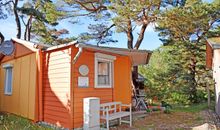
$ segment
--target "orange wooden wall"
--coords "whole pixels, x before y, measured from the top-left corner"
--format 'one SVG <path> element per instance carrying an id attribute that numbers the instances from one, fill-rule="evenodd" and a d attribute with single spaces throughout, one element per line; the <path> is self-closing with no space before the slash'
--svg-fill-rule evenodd
<path id="1" fill-rule="evenodd" d="M 73 110 L 74 112 L 73 114 L 74 128 L 79 128 L 83 126 L 83 98 L 90 97 L 99 97 L 101 101 L 101 103 L 108 102 L 116 101 L 120 101 L 123 103 L 131 103 L 131 82 L 130 77 L 131 65 L 130 60 L 128 57 L 122 56 L 116 56 L 116 60 L 114 62 L 114 83 L 113 88 L 94 88 L 94 79 L 95 73 L 94 75 L 95 65 L 94 67 L 95 61 L 95 52 L 86 50 L 84 49 L 82 53 L 77 61 L 73 66 L 72 71 L 73 69 L 73 78 L 72 80 L 74 89 L 73 90 L 73 97 L 74 101 L 73 102 L 74 106 Z M 84 64 L 88 66 L 89 68 L 89 72 L 88 76 L 89 78 L 89 87 L 87 88 L 79 88 L 78 85 L 78 78 L 80 75 L 78 71 L 79 67 Z M 73 49 L 73 53 L 72 53 L 75 57 L 75 53 L 79 51 L 77 49 Z"/>
<path id="2" fill-rule="evenodd" d="M 122 56 L 117 56 L 117 58 L 114 65 L 114 101 L 119 101 L 125 104 L 130 104 L 131 102 L 132 89 L 131 80 L 132 82 L 131 75 L 131 62 L 129 58 L 130 57 Z"/>
<path id="3" fill-rule="evenodd" d="M 70 128 L 70 123 L 71 125 L 70 118 L 70 63 L 71 65 L 70 57 L 71 59 L 70 52 L 71 54 L 70 48 L 63 48 L 63 49 L 45 52 L 43 58 L 43 120 L 50 123 L 55 124 L 58 126 L 62 126 L 68 128 Z"/>
<path id="4" fill-rule="evenodd" d="M 113 101 L 113 89 L 111 88 L 103 88 L 105 89 L 99 88 L 94 88 L 94 65 L 94 52 L 84 51 L 82 52 L 80 56 L 76 63 L 73 66 L 73 84 L 74 90 L 73 88 L 74 95 L 73 99 L 75 100 L 73 102 L 74 106 L 73 110 L 74 112 L 73 114 L 74 128 L 77 128 L 82 127 L 83 119 L 83 98 L 90 97 L 98 97 L 101 99 L 101 103 L 105 102 L 109 102 Z M 89 87 L 87 88 L 79 88 L 78 85 L 78 78 L 80 75 L 78 71 L 78 70 L 81 64 L 82 66 L 83 64 L 88 66 L 89 68 L 89 75 L 88 73 L 89 81 Z M 78 50 L 76 49 L 75 48 L 73 53 L 74 57 L 75 55 Z"/>
<path id="5" fill-rule="evenodd" d="M 206 42 L 206 67 L 210 69 L 212 69 L 213 53 L 212 47 L 208 44 L 210 43 Z"/>
<path id="6" fill-rule="evenodd" d="M 88 97 L 98 97 L 101 99 L 101 103 L 115 101 L 120 101 L 123 103 L 131 103 L 131 63 L 129 58 L 125 56 L 121 56 L 113 54 L 108 55 L 115 55 L 116 59 L 114 62 L 114 75 L 113 88 L 94 88 L 95 53 L 97 53 L 93 51 L 84 49 L 83 52 L 75 64 L 72 63 L 73 59 L 78 51 L 78 49 L 74 47 L 66 47 L 64 48 L 48 51 L 43 52 L 42 74 L 43 88 L 42 94 L 43 110 L 42 112 L 43 116 L 43 121 L 68 128 L 77 128 L 82 127 L 83 123 L 83 98 Z M 3 62 L 13 62 L 15 65 L 15 69 L 13 72 L 18 76 L 15 76 L 13 84 L 18 84 L 18 87 L 13 87 L 13 96 L 7 97 L 1 94 L 3 93 L 4 73 L 3 69 L 1 67 L 0 74 L 0 94 L 0 109 L 6 111 L 21 115 L 30 119 L 34 119 L 35 98 L 36 80 L 36 54 L 19 44 L 16 44 L 17 49 L 12 57 L 4 57 Z M 86 64 L 89 68 L 89 88 L 78 88 L 78 78 L 80 75 L 78 71 L 80 65 Z M 104 53 L 103 51 L 98 53 Z"/>

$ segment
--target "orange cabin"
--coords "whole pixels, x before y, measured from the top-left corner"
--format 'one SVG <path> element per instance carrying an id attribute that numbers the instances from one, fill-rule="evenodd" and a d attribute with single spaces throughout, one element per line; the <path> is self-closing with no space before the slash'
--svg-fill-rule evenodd
<path id="1" fill-rule="evenodd" d="M 75 42 L 51 47 L 44 44 L 33 43 L 18 39 L 12 39 L 15 46 L 15 49 L 12 55 L 8 56 L 0 55 L 1 64 L 0 73 L 0 110 L 16 114 L 27 118 L 37 122 L 42 121 L 62 127 L 69 128 L 80 128 L 83 124 L 83 98 L 88 97 L 99 97 L 102 103 L 115 101 L 119 101 L 123 103 L 131 103 L 132 91 L 132 87 L 131 70 L 133 65 L 146 64 L 150 57 L 151 52 L 142 50 L 131 50 L 119 48 L 99 47 L 93 45 L 83 44 Z M 6 93 L 8 89 L 10 93 Z"/>

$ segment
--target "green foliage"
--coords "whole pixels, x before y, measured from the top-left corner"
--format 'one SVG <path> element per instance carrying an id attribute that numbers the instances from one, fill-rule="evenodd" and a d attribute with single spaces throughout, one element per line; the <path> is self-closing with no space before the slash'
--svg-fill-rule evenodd
<path id="1" fill-rule="evenodd" d="M 146 0 L 142 1 L 136 0 L 127 0 L 123 1 L 117 0 L 111 0 L 111 5 L 107 8 L 110 10 L 114 13 L 117 14 L 116 16 L 112 18 L 113 23 L 115 24 L 117 28 L 117 32 L 127 32 L 125 31 L 128 30 L 127 20 L 128 21 L 130 20 L 135 22 L 132 24 L 136 24 L 139 26 L 143 25 L 145 21 L 146 22 L 150 22 L 148 23 L 155 21 L 155 17 L 159 12 L 160 5 L 159 7 L 159 5 L 161 1 L 159 0 L 148 1 Z M 148 20 L 144 21 L 142 17 L 145 14 L 142 14 L 143 12 L 147 14 L 148 14 Z"/>
<path id="2" fill-rule="evenodd" d="M 35 21 L 32 26 L 33 26 L 32 33 L 36 34 L 35 37 L 37 40 L 43 43 L 53 45 L 57 45 L 71 42 L 72 41 L 77 39 L 74 37 L 69 37 L 65 38 L 64 36 L 62 39 L 61 35 L 62 36 L 69 33 L 69 31 L 64 29 L 58 30 L 52 28 L 52 29 L 46 26 L 45 23 L 44 23 L 40 21 Z"/>
<path id="3" fill-rule="evenodd" d="M 190 53 L 186 50 L 192 50 L 188 48 L 192 44 L 183 43 L 185 44 L 179 43 L 178 44 L 163 46 L 156 50 L 154 52 L 151 57 L 150 61 L 148 65 L 139 67 L 139 72 L 146 77 L 147 81 L 145 82 L 146 86 L 148 98 L 152 98 L 156 96 L 161 100 L 162 100 L 176 104 L 187 104 L 192 103 L 190 96 L 191 96 L 190 92 L 192 84 L 192 80 L 191 73 L 188 72 L 188 67 L 191 62 L 187 59 L 190 59 Z M 203 101 L 207 99 L 207 94 L 205 88 L 208 82 L 210 86 L 214 84 L 213 83 L 210 71 L 205 69 L 205 51 L 200 51 L 200 56 L 197 60 L 196 69 L 196 82 L 197 86 L 196 93 L 196 97 L 197 102 Z M 213 98 L 213 90 L 211 92 Z M 212 90 L 215 88 L 211 87 Z"/>
<path id="4" fill-rule="evenodd" d="M 55 5 L 52 1 L 44 0 L 46 1 L 39 0 L 38 0 L 30 2 L 28 1 L 20 8 L 17 9 L 22 13 L 23 17 L 29 17 L 29 20 L 31 20 L 31 24 L 26 23 L 26 28 L 30 29 L 32 36 L 33 37 L 37 38 L 38 40 L 48 44 L 55 44 L 59 43 L 58 36 L 54 37 L 53 33 L 57 30 L 52 27 L 58 25 L 58 20 L 66 15 L 64 11 L 58 11 L 57 7 Z M 68 31 L 65 31 L 67 32 L 63 34 L 68 34 Z"/>
<path id="5" fill-rule="evenodd" d="M 26 40 L 29 40 L 35 38 L 38 40 L 43 41 L 46 43 L 52 44 L 63 43 L 64 41 L 68 41 L 72 38 L 56 38 L 52 37 L 55 35 L 49 35 L 52 34 L 57 30 L 53 27 L 57 25 L 58 25 L 58 21 L 66 16 L 66 12 L 62 10 L 60 10 L 58 6 L 53 2 L 55 1 L 47 0 L 34 0 L 21 2 L 20 0 L 16 0 L 6 1 L 0 0 L 0 19 L 4 19 L 7 18 L 8 14 L 12 14 L 15 15 L 16 19 L 15 19 L 17 27 L 17 38 L 21 38 L 21 31 L 24 31 L 24 37 L 22 37 Z M 56 33 L 57 33 L 61 32 L 60 31 L 59 29 Z M 23 22 L 24 26 L 20 26 Z"/>
<path id="6" fill-rule="evenodd" d="M 151 57 L 149 64 L 147 66 L 143 66 L 139 67 L 139 72 L 146 77 L 147 81 L 146 82 L 147 90 L 148 90 L 147 94 L 149 98 L 154 98 L 152 97 L 157 96 L 159 100 L 162 100 L 172 102 L 179 102 L 188 103 L 187 98 L 181 98 L 183 97 L 187 97 L 184 92 L 184 86 L 181 86 L 186 84 L 181 82 L 182 80 L 182 76 L 181 78 L 182 72 L 182 68 L 179 62 L 179 57 L 178 53 L 173 51 L 177 48 L 171 46 L 164 46 L 154 51 L 154 52 Z M 169 52 L 173 52 L 172 54 Z"/>
<path id="7" fill-rule="evenodd" d="M 29 120 L 21 117 L 16 116 L 12 114 L 1 113 L 0 116 L 0 129 L 3 130 L 53 130 L 50 128 L 48 128 L 37 125 L 33 123 Z"/>
<path id="8" fill-rule="evenodd" d="M 205 102 L 197 104 L 185 105 L 180 106 L 182 105 L 178 105 L 174 106 L 172 111 L 177 112 L 188 112 L 195 113 L 205 110 L 209 109 L 208 108 L 208 107 L 207 103 L 203 103 Z M 214 107 L 214 102 L 212 102 L 212 107 Z"/>
<path id="9" fill-rule="evenodd" d="M 89 31 L 84 33 L 81 33 L 79 37 L 81 38 L 77 39 L 81 42 L 87 42 L 91 40 L 92 39 L 96 41 L 97 45 L 101 44 L 110 43 L 114 43 L 118 41 L 116 39 L 115 41 L 112 37 L 113 32 L 109 29 L 114 26 L 113 24 L 110 28 L 106 23 L 103 23 L 99 24 L 94 24 L 96 25 L 90 24 L 88 27 Z"/>
<path id="10" fill-rule="evenodd" d="M 151 112 L 151 110 L 150 109 L 146 109 L 146 112 Z"/>
<path id="11" fill-rule="evenodd" d="M 205 61 L 205 49 L 206 39 L 210 34 L 213 29 L 218 28 L 219 23 L 220 19 L 220 5 L 213 3 L 204 3 L 200 0 L 196 0 L 190 1 L 188 0 L 182 8 L 178 7 L 172 8 L 161 13 L 161 18 L 158 22 L 158 30 L 160 31 L 159 35 L 164 43 L 164 45 L 172 46 L 173 50 L 169 52 L 171 56 L 172 55 L 176 55 L 174 63 L 177 64 L 180 69 L 176 70 L 177 77 L 173 83 L 172 81 L 172 85 L 180 87 L 177 92 L 175 91 L 171 96 L 174 100 L 181 102 L 185 102 L 180 100 L 183 98 L 188 100 L 192 103 L 198 102 L 205 99 L 205 95 L 196 91 L 201 90 L 204 94 L 205 90 L 201 88 L 208 86 L 213 85 L 211 71 L 206 70 Z"/>
<path id="12" fill-rule="evenodd" d="M 138 49 L 144 38 L 145 31 L 148 26 L 156 21 L 160 12 L 163 8 L 161 7 L 174 6 L 181 6 L 185 4 L 185 0 L 162 0 L 164 1 L 158 0 L 110 0 L 92 1 L 70 0 L 65 0 L 75 11 L 79 13 L 72 16 L 80 16 L 78 17 L 87 16 L 95 20 L 90 23 L 94 24 L 88 26 L 89 32 L 86 32 L 80 35 L 81 39 L 85 39 L 89 41 L 101 43 L 113 43 L 118 40 L 109 39 L 109 35 L 111 37 L 112 33 L 125 33 L 127 38 L 127 44 L 129 49 Z M 134 32 L 138 32 L 139 35 L 134 35 Z"/>
<path id="13" fill-rule="evenodd" d="M 171 114 L 171 108 L 166 108 L 164 111 L 165 114 Z"/>
<path id="14" fill-rule="evenodd" d="M 220 5 L 212 3 L 213 4 L 204 3 L 199 0 L 195 0 L 191 1 L 188 0 L 185 5 L 184 8 L 173 8 L 169 10 L 165 11 L 161 14 L 162 19 L 160 19 L 158 23 L 159 27 L 164 29 L 160 34 L 160 36 L 164 36 L 168 38 L 172 38 L 172 40 L 183 41 L 192 41 L 192 39 L 197 40 L 201 40 L 201 38 L 205 38 L 203 36 L 213 27 L 213 23 L 217 22 L 219 19 L 219 13 Z M 194 36 L 194 38 L 191 37 Z"/>
<path id="15" fill-rule="evenodd" d="M 170 100 L 167 100 L 175 104 L 188 104 L 191 102 L 187 99 L 189 99 L 189 95 L 188 97 L 187 93 L 176 92 L 172 92 L 170 98 Z"/>

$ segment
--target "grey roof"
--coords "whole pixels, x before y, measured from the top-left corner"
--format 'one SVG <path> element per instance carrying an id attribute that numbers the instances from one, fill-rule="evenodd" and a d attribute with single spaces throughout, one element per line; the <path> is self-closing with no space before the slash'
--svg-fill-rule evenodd
<path id="1" fill-rule="evenodd" d="M 98 46 L 89 44 L 79 43 L 76 41 L 71 42 L 66 44 L 56 45 L 58 46 L 53 46 L 45 44 L 39 43 L 30 42 L 28 41 L 15 38 L 12 38 L 12 40 L 32 50 L 33 51 L 37 51 L 38 49 L 42 49 L 46 51 L 54 50 L 56 49 L 65 47 L 73 45 L 79 48 L 89 49 L 90 50 L 106 52 L 114 54 L 122 55 L 127 56 L 129 56 L 132 62 L 133 67 L 134 66 L 142 64 L 147 64 L 149 61 L 152 51 L 146 50 L 141 50 L 127 49 L 123 48 L 109 47 Z M 1 59 L 1 55 L 0 57 Z"/>
<path id="2" fill-rule="evenodd" d="M 220 37 L 215 37 L 207 39 L 208 42 L 213 49 L 220 49 Z"/>
<path id="3" fill-rule="evenodd" d="M 130 57 L 133 67 L 134 66 L 147 64 L 149 61 L 150 57 L 152 53 L 152 51 L 146 50 L 141 50 L 127 49 L 123 48 L 107 47 L 102 47 L 88 44 L 76 43 L 75 46 L 97 51 L 101 51 L 110 53 L 122 55 Z"/>
<path id="4" fill-rule="evenodd" d="M 109 47 L 98 46 L 89 44 L 82 43 L 76 42 L 78 41 L 75 41 L 65 44 L 54 46 L 47 48 L 46 51 L 48 51 L 61 48 L 68 46 L 72 46 L 73 45 L 78 48 L 88 49 L 91 50 L 99 52 L 100 51 L 115 54 L 127 56 L 129 56 L 132 62 L 133 67 L 134 66 L 143 64 L 147 64 L 149 61 L 150 57 L 152 53 L 152 51 L 146 50 L 141 50 L 127 49 L 123 48 Z"/>

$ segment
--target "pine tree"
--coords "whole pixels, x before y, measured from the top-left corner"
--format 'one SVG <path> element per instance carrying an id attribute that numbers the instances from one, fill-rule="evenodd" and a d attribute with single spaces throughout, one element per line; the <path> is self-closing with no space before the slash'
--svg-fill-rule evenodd
<path id="1" fill-rule="evenodd" d="M 53 40 L 57 40 L 59 38 L 52 38 L 52 36 L 51 35 L 47 35 L 47 37 L 42 37 L 41 35 L 37 35 L 43 33 L 47 33 L 51 31 L 53 32 L 55 31 L 54 26 L 58 25 L 58 20 L 59 20 L 65 16 L 66 14 L 63 10 L 59 10 L 59 8 L 50 0 L 32 0 L 24 2 L 22 2 L 19 0 L 1 0 L 0 3 L 0 18 L 3 19 L 7 19 L 8 16 L 13 15 L 15 16 L 15 19 L 17 27 L 17 38 L 23 38 L 21 37 L 21 33 L 24 29 L 24 34 L 23 39 L 26 40 L 30 41 L 32 37 L 33 38 L 37 38 L 39 41 L 39 38 L 44 39 L 43 41 L 51 43 L 52 42 L 45 39 L 49 39 L 48 37 Z M 22 23 L 24 24 L 24 28 L 22 30 Z M 19 2 L 21 2 L 19 7 Z M 45 32 L 40 32 L 43 31 Z"/>
<path id="2" fill-rule="evenodd" d="M 212 29 L 217 27 L 220 19 L 220 5 L 215 3 L 204 3 L 200 0 L 187 0 L 185 6 L 181 7 L 176 7 L 166 11 L 161 14 L 161 18 L 158 24 L 158 30 L 160 30 L 160 35 L 165 45 L 172 45 L 177 47 L 177 51 L 182 55 L 179 61 L 184 70 L 185 70 L 183 82 L 185 81 L 188 85 L 189 100 L 192 102 L 197 102 L 197 87 L 202 86 L 204 79 L 208 73 L 205 69 L 205 47 L 206 39 L 208 34 Z"/>

